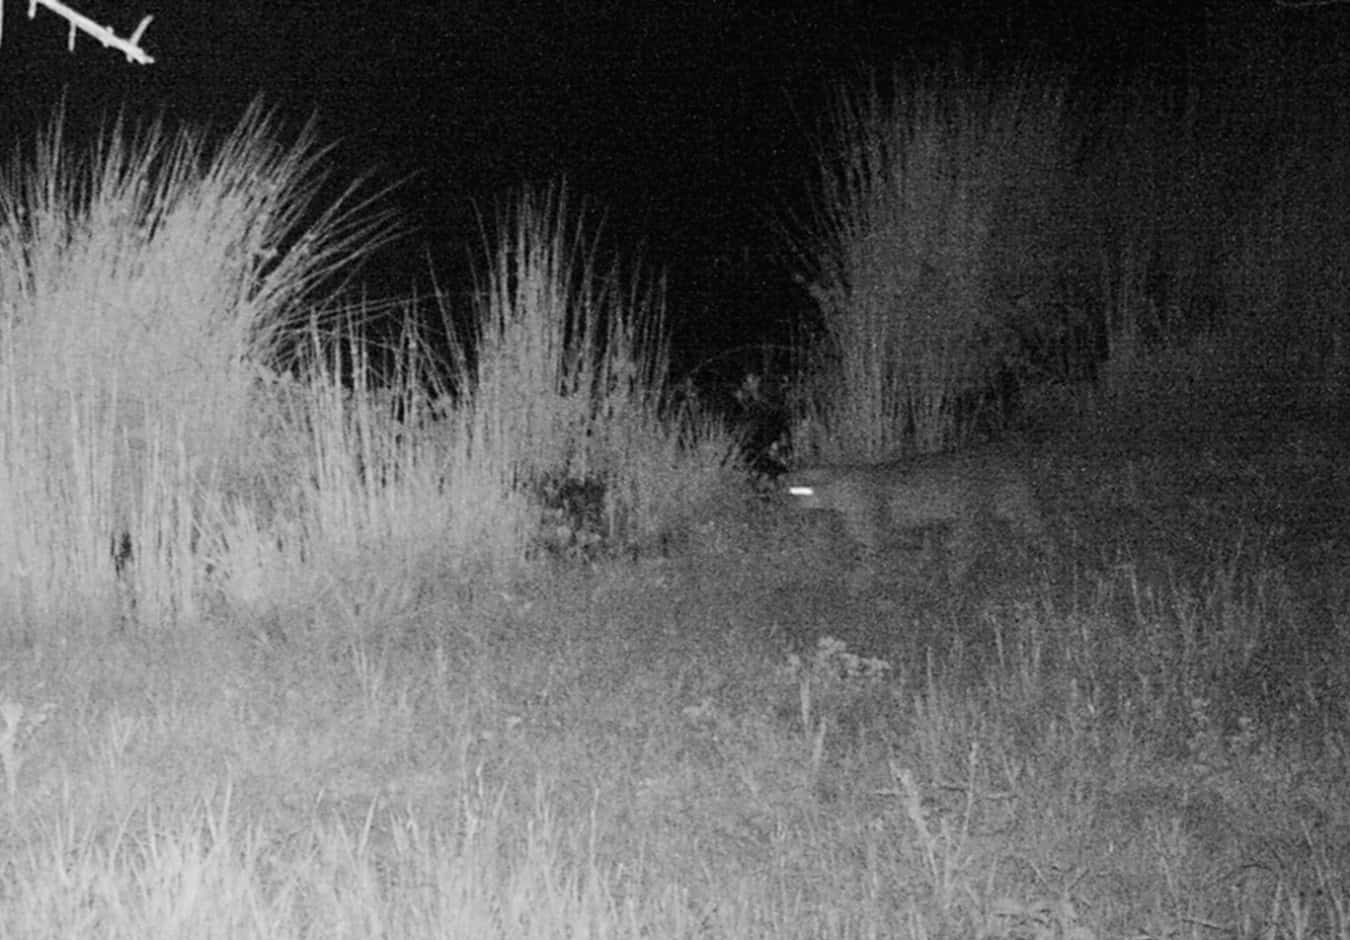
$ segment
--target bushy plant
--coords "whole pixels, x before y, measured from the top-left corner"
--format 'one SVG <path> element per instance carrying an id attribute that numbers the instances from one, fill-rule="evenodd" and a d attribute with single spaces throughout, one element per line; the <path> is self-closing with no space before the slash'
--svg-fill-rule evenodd
<path id="1" fill-rule="evenodd" d="M 207 134 L 186 130 L 171 134 L 161 123 L 136 131 L 118 120 L 83 159 L 72 153 L 61 113 L 40 139 L 30 162 L 18 157 L 0 180 L 0 420 L 0 595 L 18 620 L 62 614 L 72 603 L 81 617 L 106 607 L 115 572 L 108 543 L 128 535 L 140 616 L 157 619 L 192 605 L 194 568 L 190 560 L 200 493 L 227 458 L 237 460 L 260 378 L 274 364 L 288 332 L 311 316 L 320 293 L 389 232 L 386 220 L 352 198 L 355 186 L 326 208 L 313 205 L 325 175 L 311 125 L 289 147 L 277 143 L 273 119 L 255 103 L 217 146 L 209 147 Z"/>
<path id="2" fill-rule="evenodd" d="M 1063 96 L 1022 74 L 1009 83 L 985 86 L 972 74 L 954 70 L 932 74 L 907 88 L 898 76 L 887 93 L 874 85 L 868 93 L 840 92 L 831 111 L 831 137 L 819 155 L 815 210 L 799 247 L 804 279 L 816 303 L 828 348 L 816 361 L 806 448 L 837 459 L 880 460 L 910 451 L 933 451 L 952 445 L 960 434 L 963 410 L 990 388 L 1001 371 L 1017 369 L 1017 320 L 1035 309 L 1057 261 L 1049 224 L 1067 155 Z"/>
<path id="3" fill-rule="evenodd" d="M 582 222 L 571 220 L 565 192 L 557 189 L 541 193 L 526 191 L 499 217 L 480 289 L 466 432 L 473 443 L 474 460 L 493 468 L 510 489 L 527 495 L 540 506 L 548 546 L 566 551 L 646 541 L 677 511 L 673 501 L 688 495 L 721 462 L 710 454 L 727 442 L 707 443 L 710 430 L 695 418 L 667 414 L 668 353 L 662 290 L 623 276 L 617 268 L 598 269 L 596 242 Z"/>

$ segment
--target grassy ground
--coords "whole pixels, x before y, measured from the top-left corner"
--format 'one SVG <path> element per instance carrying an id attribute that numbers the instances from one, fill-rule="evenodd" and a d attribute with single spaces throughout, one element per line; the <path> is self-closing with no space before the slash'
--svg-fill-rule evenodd
<path id="1" fill-rule="evenodd" d="M 1131 439 L 1092 429 L 1041 444 L 1038 477 L 1055 537 L 1039 560 L 1006 568 L 995 550 L 957 590 L 924 571 L 853 593 L 836 576 L 845 545 L 830 523 L 729 491 L 671 559 L 536 569 L 500 587 L 434 578 L 379 604 L 336 604 L 351 620 L 302 644 L 208 621 L 196 634 L 4 650 L 2 760 L 9 788 L 0 926 L 2 936 L 415 937 L 1346 936 L 1350 929 L 1350 799 L 1345 788 L 1350 629 L 1347 625 L 1344 446 L 1317 427 L 1256 425 L 1239 415 Z M 332 596 L 375 597 L 372 586 L 334 582 Z"/>

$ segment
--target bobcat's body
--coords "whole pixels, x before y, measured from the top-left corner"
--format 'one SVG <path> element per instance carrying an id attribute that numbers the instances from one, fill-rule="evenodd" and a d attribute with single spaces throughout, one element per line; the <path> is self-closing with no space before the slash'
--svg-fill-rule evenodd
<path id="1" fill-rule="evenodd" d="M 1023 465 L 1013 454 L 999 449 L 929 456 L 887 464 L 819 467 L 790 473 L 783 481 L 790 499 L 799 509 L 832 511 L 841 514 L 847 535 L 870 556 L 875 556 L 898 538 L 933 527 L 948 530 L 945 541 L 950 575 L 959 581 L 979 554 L 993 523 L 1008 527 L 1016 537 L 1029 543 L 1041 539 L 1044 529 L 1038 503 Z"/>

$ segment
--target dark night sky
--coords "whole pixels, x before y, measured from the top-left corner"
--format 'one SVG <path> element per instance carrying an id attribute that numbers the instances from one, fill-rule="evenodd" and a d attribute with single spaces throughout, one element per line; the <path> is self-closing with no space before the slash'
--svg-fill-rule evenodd
<path id="1" fill-rule="evenodd" d="M 344 180 L 368 170 L 381 185 L 415 174 L 394 200 L 420 236 L 384 258 L 379 269 L 391 290 L 426 272 L 426 251 L 449 273 L 481 242 L 474 207 L 488 211 L 520 183 L 544 184 L 566 177 L 571 191 L 604 212 L 611 243 L 643 247 L 645 260 L 670 272 L 672 304 L 712 333 L 718 317 L 767 322 L 793 302 L 791 283 L 770 256 L 778 246 L 773 225 L 799 202 L 824 92 L 877 66 L 886 72 L 903 56 L 933 54 L 957 44 L 990 60 L 1012 59 L 1033 49 L 1043 59 L 1075 67 L 1088 83 L 1103 81 L 1118 68 L 1148 62 L 1172 68 L 1194 49 L 1201 31 L 1200 5 L 1106 0 L 905 3 L 901 0 L 774 3 L 745 0 L 413 0 L 406 2 L 359 0 L 77 0 L 75 7 L 125 36 L 146 13 L 156 16 L 143 43 L 158 62 L 140 67 L 82 35 L 69 55 L 64 22 L 46 9 L 28 21 L 26 0 L 8 0 L 0 58 L 0 125 L 10 143 L 25 145 L 65 90 L 75 128 L 122 108 L 131 115 L 229 127 L 255 95 L 278 108 L 293 129 L 317 111 L 322 141 L 341 140 L 333 170 Z M 1268 17 L 1274 5 L 1228 0 Z M 1286 24 L 1304 14 L 1276 11 Z"/>

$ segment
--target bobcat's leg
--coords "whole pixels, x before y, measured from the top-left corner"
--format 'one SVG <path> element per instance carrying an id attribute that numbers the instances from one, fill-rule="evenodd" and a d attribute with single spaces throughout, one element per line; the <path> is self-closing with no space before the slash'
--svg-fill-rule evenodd
<path id="1" fill-rule="evenodd" d="M 1023 477 L 1007 482 L 999 490 L 993 509 L 993 514 L 1006 523 L 1011 530 L 1022 539 L 1029 541 L 1039 540 L 1046 532 L 1038 501 L 1028 482 Z"/>
<path id="2" fill-rule="evenodd" d="M 843 508 L 845 527 L 852 544 L 854 563 L 847 577 L 847 584 L 850 595 L 855 597 L 872 589 L 878 581 L 879 564 L 881 560 L 886 539 L 886 507 L 884 497 L 875 493 L 861 493 L 854 504 Z"/>
<path id="3" fill-rule="evenodd" d="M 960 519 L 954 524 L 945 542 L 946 568 L 949 582 L 954 585 L 963 582 L 980 554 L 983 540 L 984 530 L 978 519 Z"/>
<path id="4" fill-rule="evenodd" d="M 874 563 L 870 560 L 864 559 L 853 566 L 846 576 L 845 582 L 848 594 L 852 598 L 856 598 L 869 592 L 876 586 L 878 578 Z"/>

